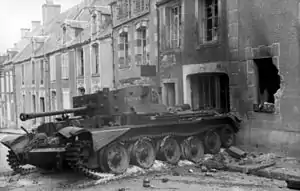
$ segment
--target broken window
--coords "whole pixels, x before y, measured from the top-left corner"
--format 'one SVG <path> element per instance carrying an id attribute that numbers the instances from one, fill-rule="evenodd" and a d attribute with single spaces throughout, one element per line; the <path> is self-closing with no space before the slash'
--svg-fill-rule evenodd
<path id="1" fill-rule="evenodd" d="M 219 24 L 219 14 L 220 10 L 219 4 L 219 0 L 195 0 L 195 13 L 196 19 L 198 22 L 198 28 L 197 28 L 199 36 L 199 43 L 208 43 L 213 42 L 218 40 Z"/>
<path id="2" fill-rule="evenodd" d="M 277 68 L 273 63 L 273 62 L 272 58 L 265 58 L 261 59 L 255 59 L 254 58 L 256 79 L 257 99 L 256 101 L 258 105 L 255 105 L 254 111 L 258 111 L 263 112 L 273 113 L 275 110 L 274 103 L 275 105 L 275 99 L 274 95 L 280 87 L 281 80 L 279 75 L 278 72 L 279 72 Z"/>
<path id="3" fill-rule="evenodd" d="M 192 108 L 195 110 L 209 110 L 214 109 L 219 111 L 220 112 L 225 112 L 229 108 L 228 103 L 229 105 L 228 96 L 228 76 L 224 74 L 194 74 L 189 77 L 190 78 L 191 92 Z"/>
<path id="4" fill-rule="evenodd" d="M 128 32 L 124 32 L 120 34 L 119 39 L 119 68 L 122 69 L 128 67 L 130 63 L 129 62 L 129 51 L 128 36 Z"/>
<path id="5" fill-rule="evenodd" d="M 165 29 L 166 33 L 166 42 L 167 48 L 176 48 L 180 46 L 180 39 L 181 15 L 181 5 L 177 5 L 175 6 L 166 8 L 166 13 L 167 25 Z"/>
<path id="6" fill-rule="evenodd" d="M 134 11 L 132 11 L 136 14 L 138 14 L 148 10 L 149 8 L 149 0 L 133 0 L 132 3 Z"/>
<path id="7" fill-rule="evenodd" d="M 136 61 L 138 65 L 144 65 L 148 64 L 148 55 L 149 57 L 147 50 L 147 28 L 145 27 L 143 27 L 137 30 L 137 35 L 136 44 L 138 51 L 136 55 Z"/>

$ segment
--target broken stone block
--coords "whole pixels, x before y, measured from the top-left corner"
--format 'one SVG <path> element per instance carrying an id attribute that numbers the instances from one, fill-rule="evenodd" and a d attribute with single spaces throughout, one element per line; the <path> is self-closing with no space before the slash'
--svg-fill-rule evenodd
<path id="1" fill-rule="evenodd" d="M 150 180 L 148 179 L 144 179 L 143 182 L 143 187 L 150 187 Z"/>
<path id="2" fill-rule="evenodd" d="M 207 172 L 208 170 L 206 166 L 201 166 L 201 172 Z"/>
<path id="3" fill-rule="evenodd" d="M 247 155 L 247 153 L 240 149 L 234 146 L 232 146 L 225 151 L 231 156 L 237 159 L 241 159 L 246 157 Z"/>

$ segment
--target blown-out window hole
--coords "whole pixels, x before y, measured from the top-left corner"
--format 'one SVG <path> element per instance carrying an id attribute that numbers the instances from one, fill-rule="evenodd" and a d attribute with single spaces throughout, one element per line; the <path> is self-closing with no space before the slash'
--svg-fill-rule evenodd
<path id="1" fill-rule="evenodd" d="M 261 112 L 266 104 L 270 104 L 274 106 L 275 100 L 274 94 L 276 93 L 279 88 L 280 90 L 280 84 L 281 80 L 279 75 L 279 71 L 275 64 L 273 63 L 273 59 L 271 58 L 264 58 L 260 59 L 254 59 L 254 63 L 257 82 L 256 84 L 257 90 L 257 102 L 259 105 L 259 109 Z"/>

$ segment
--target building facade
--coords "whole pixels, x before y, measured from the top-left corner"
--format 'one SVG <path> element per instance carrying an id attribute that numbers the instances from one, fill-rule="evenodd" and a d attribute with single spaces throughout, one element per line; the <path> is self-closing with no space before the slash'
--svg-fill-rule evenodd
<path id="1" fill-rule="evenodd" d="M 16 79 L 16 98 L 18 105 L 17 110 L 17 114 L 24 112 L 38 112 L 53 111 L 72 108 L 72 97 L 80 94 L 83 88 L 86 93 L 92 93 L 104 87 L 113 88 L 113 70 L 112 57 L 111 34 L 111 26 L 110 11 L 109 7 L 103 7 L 103 1 L 94 1 L 85 1 L 78 5 L 62 13 L 60 13 L 60 6 L 52 4 L 48 5 L 43 5 L 44 12 L 51 15 L 55 12 L 59 12 L 57 16 L 51 19 L 46 15 L 49 21 L 44 21 L 39 33 L 30 37 L 32 42 L 25 48 L 21 52 L 13 61 L 16 69 L 16 75 L 21 77 Z M 43 122 L 53 120 L 54 117 L 46 117 L 24 122 L 18 121 L 20 125 L 30 128 Z"/>
<path id="2" fill-rule="evenodd" d="M 223 80 L 219 81 L 210 74 L 223 74 L 227 76 L 229 81 L 229 100 L 231 111 L 239 115 L 244 121 L 238 140 L 246 145 L 278 152 L 285 151 L 287 155 L 299 155 L 300 136 L 299 115 L 299 87 L 295 84 L 299 84 L 299 7 L 298 1 L 274 1 L 260 0 L 250 1 L 244 0 L 240 1 L 234 0 L 223 1 L 217 0 L 162 0 L 158 2 L 159 22 L 159 59 L 160 73 L 162 88 L 162 97 L 165 104 L 172 105 L 187 103 L 196 109 L 216 107 L 218 102 L 212 94 L 216 95 L 211 89 L 218 87 Z"/>
<path id="3" fill-rule="evenodd" d="M 111 4 L 113 27 L 113 51 L 115 78 L 116 88 L 127 84 L 146 83 L 154 84 L 157 83 L 156 75 L 158 59 L 158 44 L 157 25 L 156 0 L 114 0 Z"/>

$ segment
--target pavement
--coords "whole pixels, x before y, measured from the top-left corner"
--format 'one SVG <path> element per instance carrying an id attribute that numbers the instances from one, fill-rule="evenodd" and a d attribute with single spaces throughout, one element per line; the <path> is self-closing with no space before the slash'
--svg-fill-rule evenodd
<path id="1" fill-rule="evenodd" d="M 253 175 L 267 178 L 273 180 L 283 180 L 283 181 L 292 179 L 300 181 L 300 161 L 299 159 L 282 156 L 279 156 L 275 154 L 269 153 L 265 154 L 261 153 L 248 153 L 247 157 L 241 159 L 237 159 L 231 156 L 223 150 L 220 153 L 224 159 L 226 157 L 226 169 L 219 169 L 224 171 L 237 172 L 242 173 L 248 175 Z M 5 172 L 10 171 L 10 169 L 6 162 L 6 160 L 7 148 L 0 144 L 0 174 Z M 25 134 L 21 129 L 0 129 L 0 139 L 11 134 Z M 212 166 L 213 168 L 218 169 L 218 166 Z"/>

